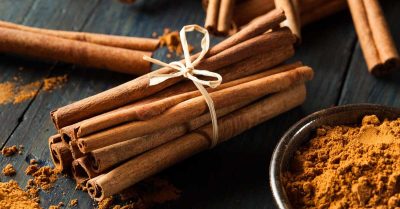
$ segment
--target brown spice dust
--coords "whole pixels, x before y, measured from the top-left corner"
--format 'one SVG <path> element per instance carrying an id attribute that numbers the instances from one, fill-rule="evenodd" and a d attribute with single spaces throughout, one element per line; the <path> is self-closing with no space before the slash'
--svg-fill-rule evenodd
<path id="1" fill-rule="evenodd" d="M 16 173 L 16 171 L 12 164 L 8 164 L 3 168 L 2 173 L 6 176 L 14 176 Z"/>
<path id="2" fill-rule="evenodd" d="M 15 145 L 8 147 L 4 147 L 2 150 L 2 155 L 8 157 L 13 155 L 17 153 L 18 153 L 19 150 L 18 149 L 16 145 Z"/>
<path id="3" fill-rule="evenodd" d="M 382 123 L 374 114 L 363 118 L 361 127 L 341 126 L 331 127 L 325 126 L 318 129 L 315 137 L 295 153 L 290 170 L 285 175 L 284 181 L 286 186 L 287 193 L 292 203 L 299 208 L 327 208 L 332 209 L 357 208 L 368 208 L 391 209 L 400 208 L 400 119 L 390 121 L 385 119 Z"/>
<path id="4" fill-rule="evenodd" d="M 160 38 L 159 36 L 160 43 L 160 47 L 166 46 L 168 49 L 169 52 L 171 52 L 167 54 L 167 57 L 169 58 L 172 57 L 170 53 L 176 52 L 174 53 L 178 56 L 181 56 L 183 53 L 183 48 L 182 48 L 180 36 L 178 31 L 172 31 L 171 33 L 170 29 L 166 28 L 165 30 L 164 28 L 164 33 Z M 189 52 L 192 52 L 194 48 L 192 45 L 188 44 Z"/>
<path id="5" fill-rule="evenodd" d="M 16 80 L 12 82 L 8 81 L 0 84 L 0 105 L 7 104 L 11 103 L 16 104 L 23 102 L 34 97 L 38 92 L 42 82 L 43 82 L 43 91 L 51 91 L 62 86 L 67 80 L 67 75 L 62 76 L 52 77 L 44 79 L 41 81 L 37 81 L 30 83 L 24 85 L 20 84 L 19 79 L 13 79 Z"/>
<path id="6" fill-rule="evenodd" d="M 14 208 L 35 209 L 41 209 L 41 208 L 36 199 L 34 198 L 28 193 L 21 189 L 16 181 L 10 180 L 12 181 L 6 182 L 0 182 L 0 208 Z"/>

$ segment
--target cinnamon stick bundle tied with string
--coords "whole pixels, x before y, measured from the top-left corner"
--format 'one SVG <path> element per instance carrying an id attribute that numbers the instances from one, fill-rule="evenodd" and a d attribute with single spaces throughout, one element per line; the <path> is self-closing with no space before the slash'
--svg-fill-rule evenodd
<path id="1" fill-rule="evenodd" d="M 369 72 L 375 75 L 384 75 L 400 66 L 400 57 L 399 55 L 392 37 L 384 15 L 378 0 L 347 0 L 351 12 L 361 48 L 364 55 Z"/>
<path id="2" fill-rule="evenodd" d="M 210 49 L 206 55 L 209 39 L 206 31 L 198 26 L 183 27 L 182 33 L 195 28 L 206 35 L 202 40 L 202 51 L 200 55 L 192 55 L 191 59 L 199 58 L 191 63 L 187 47 L 183 47 L 185 54 L 185 64 L 168 64 L 156 61 L 166 67 L 90 98 L 82 100 L 52 112 L 52 118 L 60 134 L 64 145 L 68 144 L 74 158 L 71 169 L 78 185 L 86 184 L 89 194 L 97 200 L 118 193 L 145 178 L 203 150 L 210 148 L 268 119 L 300 105 L 305 99 L 305 83 L 314 77 L 312 69 L 298 62 L 285 65 L 278 65 L 293 55 L 296 38 L 288 28 L 279 28 L 280 23 L 285 19 L 282 10 L 276 10 L 255 21 L 239 32 Z M 211 82 L 202 76 L 210 75 L 220 81 L 221 75 L 224 81 L 220 86 L 208 85 L 212 88 L 203 89 L 197 85 L 206 85 Z M 161 83 L 150 79 L 156 74 Z M 184 76 L 191 80 L 184 80 L 173 76 Z M 159 159 L 166 159 L 165 163 L 160 163 Z M 210 69 L 216 73 L 206 72 Z M 165 76 L 170 80 L 164 80 Z"/>
<path id="3" fill-rule="evenodd" d="M 117 167 L 109 172 L 92 179 L 87 182 L 87 186 L 89 195 L 96 200 L 99 201 L 109 196 L 116 194 L 142 180 L 201 151 L 208 149 L 210 145 L 210 138 L 212 134 L 212 128 L 210 124 L 186 135 L 143 154 Z M 305 98 L 305 88 L 303 84 L 261 100 L 240 110 L 219 119 L 219 125 L 221 128 L 219 144 L 264 121 L 301 104 Z"/>
<path id="4" fill-rule="evenodd" d="M 165 67 L 146 75 L 101 93 L 76 102 L 56 110 L 52 111 L 51 116 L 55 126 L 58 130 L 64 127 L 94 116 L 123 106 L 158 92 L 178 82 L 183 79 L 178 78 L 169 80 L 158 85 L 153 86 L 149 86 L 149 76 L 156 74 L 171 73 L 171 69 Z M 207 54 L 208 58 L 238 44 L 255 37 L 279 25 L 285 18 L 283 13 L 280 9 L 267 14 L 259 21 L 255 22 L 234 35 L 211 48 Z M 218 70 L 216 69 L 206 69 L 209 70 Z"/>

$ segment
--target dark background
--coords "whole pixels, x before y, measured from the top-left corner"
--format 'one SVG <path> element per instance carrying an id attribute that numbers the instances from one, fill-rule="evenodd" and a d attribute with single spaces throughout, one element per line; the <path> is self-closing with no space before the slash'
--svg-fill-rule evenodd
<path id="1" fill-rule="evenodd" d="M 293 60 L 300 60 L 315 70 L 315 79 L 307 84 L 308 94 L 307 101 L 300 107 L 262 124 L 250 130 L 212 150 L 204 152 L 159 174 L 183 191 L 181 198 L 177 201 L 161 205 L 156 208 L 192 208 L 196 209 L 209 208 L 275 208 L 269 187 L 268 170 L 270 157 L 277 141 L 290 126 L 303 117 L 318 110 L 336 105 L 367 102 L 400 107 L 400 73 L 397 72 L 385 78 L 375 78 L 368 73 L 354 30 L 349 12 L 345 11 L 303 28 L 303 41 Z M 105 90 L 129 80 L 134 77 L 100 70 L 87 69 L 62 63 L 45 63 L 8 55 L 0 54 L 0 82 L 12 81 L 14 76 L 22 77 L 23 83 L 28 83 L 52 76 L 68 74 L 70 79 L 63 87 L 52 92 L 44 92 L 41 87 L 36 90 L 40 93 L 32 99 L 16 105 L 10 104 L 0 106 L 0 143 L 2 147 L 21 143 L 26 147 L 23 155 L 0 159 L 0 168 L 12 161 L 18 172 L 15 178 L 23 188 L 28 178 L 23 172 L 27 166 L 25 158 L 34 157 L 50 164 L 47 143 L 47 138 L 56 132 L 49 118 L 49 112 L 53 109 Z M 37 27 L 150 37 L 153 31 L 161 34 L 165 26 L 177 31 L 186 24 L 203 24 L 204 13 L 199 0 L 139 0 L 135 5 L 124 5 L 113 0 L 0 0 L 0 19 Z M 87 194 L 74 190 L 74 181 L 63 178 L 56 183 L 56 188 L 47 193 L 41 193 L 41 204 L 44 208 L 61 201 L 67 204 L 70 199 L 79 198 L 78 208 L 93 208 L 93 203 Z M 382 2 L 386 16 L 398 48 L 400 43 L 400 26 L 399 22 L 400 1 L 387 0 Z M 157 51 L 155 57 L 165 60 L 166 49 Z M 1 176 L 1 181 L 7 181 L 11 178 Z M 213 37 L 214 42 L 219 40 Z"/>

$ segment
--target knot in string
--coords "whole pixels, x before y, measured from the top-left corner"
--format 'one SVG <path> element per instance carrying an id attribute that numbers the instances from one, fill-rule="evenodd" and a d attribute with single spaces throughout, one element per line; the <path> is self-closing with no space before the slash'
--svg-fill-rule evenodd
<path id="1" fill-rule="evenodd" d="M 208 86 L 212 88 L 215 88 L 220 85 L 222 81 L 222 77 L 218 73 L 212 72 L 205 70 L 199 70 L 194 68 L 204 57 L 208 51 L 210 42 L 209 34 L 207 30 L 197 25 L 187 25 L 182 28 L 180 32 L 180 37 L 183 51 L 184 55 L 185 65 L 181 62 L 175 61 L 167 64 L 159 60 L 157 60 L 147 56 L 144 56 L 143 59 L 158 65 L 171 68 L 177 71 L 173 73 L 167 74 L 159 74 L 151 75 L 149 83 L 150 86 L 156 85 L 165 81 L 169 79 L 182 76 L 192 81 L 200 92 L 204 98 L 208 106 L 210 112 L 211 120 L 213 128 L 213 136 L 211 142 L 211 148 L 218 144 L 218 128 L 216 111 L 214 105 L 213 101 L 204 86 Z M 186 37 L 186 32 L 191 32 L 195 30 L 204 34 L 204 36 L 201 41 L 201 51 L 198 57 L 192 62 Z M 213 77 L 217 80 L 203 80 L 196 77 L 196 75 L 211 77 Z"/>

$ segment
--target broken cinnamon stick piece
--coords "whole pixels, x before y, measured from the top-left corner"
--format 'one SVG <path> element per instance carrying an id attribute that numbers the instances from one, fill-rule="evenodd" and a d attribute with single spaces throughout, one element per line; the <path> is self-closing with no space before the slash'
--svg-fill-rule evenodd
<path id="1" fill-rule="evenodd" d="M 141 75 L 150 72 L 150 63 L 143 60 L 142 58 L 144 55 L 151 56 L 151 52 L 138 51 L 106 46 L 67 39 L 46 35 L 24 31 L 0 27 L 0 52 L 4 53 L 8 53 L 26 56 L 48 60 L 60 61 L 70 63 L 101 69 L 106 69 L 122 73 L 137 75 Z"/>
<path id="2" fill-rule="evenodd" d="M 391 35 L 383 13 L 378 1 L 376 0 L 347 0 L 351 12 L 361 48 L 363 52 L 369 72 L 376 76 L 384 75 L 400 66 L 400 58 L 396 48 L 396 46 Z"/>
<path id="3" fill-rule="evenodd" d="M 220 3 L 220 0 L 210 0 L 207 7 L 207 11 L 205 23 L 205 27 L 209 32 L 213 32 L 216 31 L 218 22 L 218 15 Z"/>
<path id="4" fill-rule="evenodd" d="M 218 17 L 217 32 L 223 35 L 227 35 L 232 25 L 232 18 L 235 1 L 236 0 L 221 0 L 220 6 L 219 9 Z"/>
<path id="5" fill-rule="evenodd" d="M 212 125 L 207 125 L 184 136 L 158 147 L 139 156 L 117 167 L 109 172 L 88 181 L 87 184 L 89 195 L 96 200 L 99 201 L 109 196 L 116 194 L 142 180 L 152 175 L 193 155 L 209 148 L 211 143 L 212 129 Z M 300 85 L 276 94 L 267 97 L 254 104 L 248 106 L 232 113 L 222 118 L 218 119 L 218 124 L 220 128 L 220 137 L 219 144 L 233 137 L 258 124 L 289 110 L 303 103 L 305 99 L 306 90 L 304 85 Z"/>
<path id="6" fill-rule="evenodd" d="M 53 36 L 61 38 L 91 43 L 102 45 L 135 50 L 144 51 L 155 51 L 158 47 L 159 43 L 159 39 L 123 36 L 102 34 L 94 33 L 80 32 L 68 31 L 45 29 L 39 28 L 26 26 L 8 22 L 4 21 L 0 21 L 0 28 L 6 28 L 24 31 L 41 34 Z"/>
<path id="7" fill-rule="evenodd" d="M 151 133 L 155 131 L 163 129 L 169 126 L 186 122 L 205 113 L 208 109 L 203 97 L 200 96 L 181 103 L 169 109 L 162 114 L 145 121 L 136 121 L 128 123 L 112 128 L 84 137 L 78 139 L 78 145 L 80 150 L 85 153 L 96 149 L 108 140 L 114 143 L 124 141 Z M 259 98 L 267 94 L 274 93 L 298 84 L 303 83 L 313 78 L 313 72 L 311 68 L 307 67 L 301 67 L 292 70 L 265 77 L 252 81 L 214 92 L 209 94 L 213 101 L 216 110 L 244 101 Z M 163 123 L 159 123 L 159 121 L 163 121 Z M 235 94 L 235 97 L 230 96 Z"/>
<path id="8" fill-rule="evenodd" d="M 297 39 L 296 43 L 300 42 L 301 38 L 300 17 L 299 4 L 298 6 L 297 0 L 274 0 L 275 6 L 276 8 L 280 8 L 284 11 L 286 16 L 286 20 L 281 23 L 281 27 L 289 27 L 293 34 L 295 34 Z"/>

